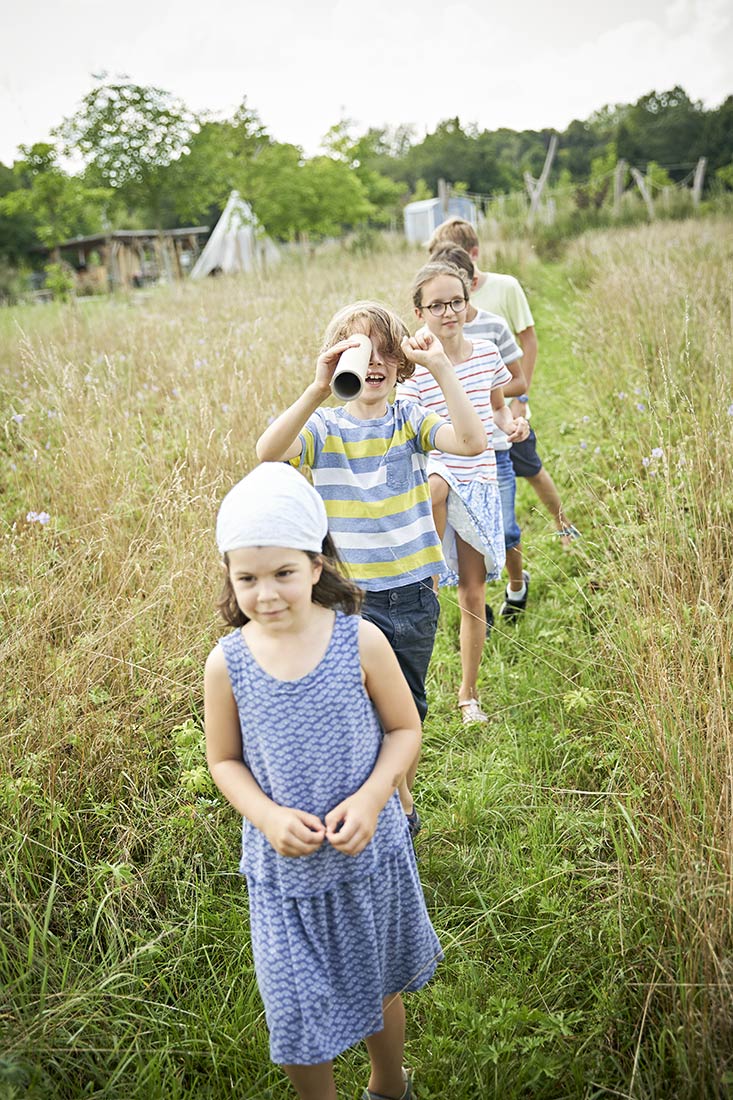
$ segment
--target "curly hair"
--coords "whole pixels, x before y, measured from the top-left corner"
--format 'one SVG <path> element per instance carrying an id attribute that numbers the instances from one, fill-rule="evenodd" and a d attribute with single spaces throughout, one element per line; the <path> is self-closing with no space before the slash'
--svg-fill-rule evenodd
<path id="1" fill-rule="evenodd" d="M 342 610 L 345 614 L 356 614 L 360 609 L 363 599 L 363 591 L 344 575 L 341 560 L 330 533 L 327 533 L 323 541 L 321 553 L 304 551 L 313 562 L 322 564 L 321 575 L 313 588 L 312 601 L 326 608 Z M 216 605 L 224 621 L 232 627 L 241 627 L 249 621 L 249 617 L 244 614 L 238 605 L 230 577 L 228 554 L 224 554 L 223 558 L 226 574 L 222 589 Z"/>
<path id="2" fill-rule="evenodd" d="M 341 309 L 333 316 L 326 329 L 323 340 L 322 352 L 357 332 L 365 332 L 377 346 L 380 353 L 386 358 L 397 364 L 397 381 L 402 382 L 414 374 L 414 364 L 407 360 L 401 348 L 401 341 L 409 335 L 407 327 L 391 309 L 379 302 L 370 300 L 360 300 Z"/>

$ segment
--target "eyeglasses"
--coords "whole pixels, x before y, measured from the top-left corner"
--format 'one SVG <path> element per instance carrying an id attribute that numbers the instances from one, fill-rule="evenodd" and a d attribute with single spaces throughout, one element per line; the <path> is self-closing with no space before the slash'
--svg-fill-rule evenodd
<path id="1" fill-rule="evenodd" d="M 422 306 L 421 309 L 427 309 L 434 317 L 440 317 L 444 315 L 449 306 L 454 315 L 464 312 L 467 306 L 467 299 L 463 298 L 455 298 L 447 302 L 435 302 Z"/>

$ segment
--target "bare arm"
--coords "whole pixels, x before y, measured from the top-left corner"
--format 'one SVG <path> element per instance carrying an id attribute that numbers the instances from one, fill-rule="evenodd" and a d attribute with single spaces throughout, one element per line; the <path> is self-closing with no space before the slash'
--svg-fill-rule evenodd
<path id="1" fill-rule="evenodd" d="M 298 436 L 308 419 L 330 394 L 330 384 L 340 356 L 347 347 L 356 346 L 354 341 L 345 340 L 335 345 L 320 355 L 317 361 L 314 380 L 297 400 L 268 426 L 258 439 L 256 446 L 257 457 L 261 461 L 286 461 L 300 455 L 302 447 Z"/>
<path id="2" fill-rule="evenodd" d="M 512 375 L 511 381 L 502 387 L 505 397 L 515 397 L 525 393 L 527 388 L 526 378 L 523 369 L 523 362 L 520 358 L 510 363 L 503 363 Z"/>
<path id="3" fill-rule="evenodd" d="M 510 442 L 521 442 L 529 436 L 529 425 L 526 419 L 522 416 L 514 418 L 509 408 L 504 403 L 504 388 L 500 386 L 491 389 L 491 401 L 495 424 L 507 435 Z"/>
<path id="4" fill-rule="evenodd" d="M 295 809 L 278 805 L 264 793 L 243 761 L 239 717 L 221 647 L 217 646 L 210 654 L 205 666 L 204 687 L 206 750 L 209 769 L 217 787 L 234 808 L 264 834 L 274 849 L 283 856 L 302 856 L 310 854 L 322 845 L 325 835 L 323 823 L 314 815 Z"/>
<path id="5" fill-rule="evenodd" d="M 423 366 L 431 373 L 443 392 L 451 422 L 440 427 L 435 436 L 436 449 L 459 455 L 479 455 L 487 446 L 486 431 L 456 375 L 452 364 L 445 353 L 439 340 L 425 329 L 420 329 L 414 337 L 403 339 L 402 349 L 408 359 Z"/>
<path id="6" fill-rule="evenodd" d="M 359 789 L 326 814 L 327 838 L 333 846 L 346 854 L 355 855 L 362 851 L 373 835 L 379 814 L 401 782 L 416 758 L 421 745 L 421 722 L 410 691 L 391 647 L 380 630 L 363 619 L 359 625 L 360 658 L 365 677 L 365 687 L 377 710 L 385 734 L 373 771 Z"/>
<path id="7" fill-rule="evenodd" d="M 533 324 L 517 334 L 517 339 L 523 351 L 522 367 L 526 382 L 526 388 L 524 392 L 529 393 L 533 378 L 538 351 L 538 343 L 535 328 Z"/>

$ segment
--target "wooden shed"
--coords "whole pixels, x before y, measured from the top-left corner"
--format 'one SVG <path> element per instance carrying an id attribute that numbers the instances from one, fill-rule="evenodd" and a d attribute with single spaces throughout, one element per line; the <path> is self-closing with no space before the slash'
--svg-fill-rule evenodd
<path id="1" fill-rule="evenodd" d="M 186 278 L 201 252 L 203 238 L 210 232 L 208 226 L 160 230 L 117 230 L 95 235 L 75 238 L 61 242 L 48 250 L 53 262 L 66 262 L 76 272 L 77 290 L 80 294 L 140 286 L 157 281 L 169 281 Z"/>

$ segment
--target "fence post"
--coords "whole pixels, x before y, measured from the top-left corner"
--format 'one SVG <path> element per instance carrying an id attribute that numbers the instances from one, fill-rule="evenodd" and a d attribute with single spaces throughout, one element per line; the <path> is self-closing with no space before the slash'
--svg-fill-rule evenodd
<path id="1" fill-rule="evenodd" d="M 630 167 L 630 171 L 634 179 L 638 186 L 648 210 L 650 219 L 654 219 L 654 207 L 652 197 L 646 186 L 644 178 L 636 167 Z"/>
<path id="2" fill-rule="evenodd" d="M 706 157 L 700 157 L 696 165 L 693 183 L 692 198 L 694 208 L 699 207 L 701 196 L 707 161 Z"/>
<path id="3" fill-rule="evenodd" d="M 550 142 L 541 174 L 539 180 L 535 181 L 528 172 L 524 172 L 524 179 L 530 199 L 530 208 L 527 220 L 528 226 L 532 226 L 538 209 L 542 193 L 548 178 L 557 147 L 558 141 L 557 135 L 553 133 Z"/>
<path id="4" fill-rule="evenodd" d="M 619 217 L 621 208 L 621 199 L 623 192 L 624 182 L 627 165 L 625 159 L 619 159 L 616 164 L 614 172 L 614 188 L 613 211 L 614 217 Z"/>
<path id="5" fill-rule="evenodd" d="M 450 189 L 450 185 L 442 178 L 438 180 L 438 197 L 440 202 L 443 215 L 447 218 L 448 210 L 448 204 Z"/>

